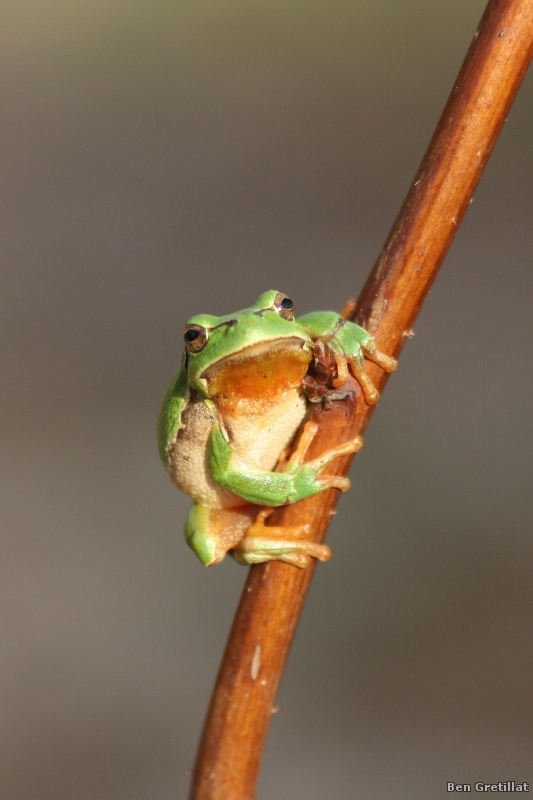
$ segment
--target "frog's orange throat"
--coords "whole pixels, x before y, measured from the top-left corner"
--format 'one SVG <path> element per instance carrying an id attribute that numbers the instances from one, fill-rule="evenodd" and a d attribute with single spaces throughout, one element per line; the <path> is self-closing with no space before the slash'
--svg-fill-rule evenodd
<path id="1" fill-rule="evenodd" d="M 215 401 L 217 407 L 223 416 L 238 417 L 244 415 L 268 413 L 269 410 L 283 402 L 284 398 L 300 392 L 302 381 L 312 357 L 307 342 L 296 337 L 291 337 L 252 345 L 245 348 L 238 354 L 226 357 L 207 369 L 201 377 L 207 381 L 209 397 Z"/>

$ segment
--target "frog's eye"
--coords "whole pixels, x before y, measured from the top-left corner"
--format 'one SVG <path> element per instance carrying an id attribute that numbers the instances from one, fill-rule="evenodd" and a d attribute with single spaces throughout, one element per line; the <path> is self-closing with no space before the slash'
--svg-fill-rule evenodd
<path id="1" fill-rule="evenodd" d="M 185 345 L 188 351 L 195 353 L 200 351 L 205 345 L 207 341 L 207 331 L 203 326 L 193 324 L 186 327 L 184 334 Z"/>
<path id="2" fill-rule="evenodd" d="M 292 301 L 286 296 L 280 293 L 278 293 L 275 298 L 273 303 L 274 307 L 280 315 L 282 317 L 290 321 L 294 320 L 294 305 Z"/>

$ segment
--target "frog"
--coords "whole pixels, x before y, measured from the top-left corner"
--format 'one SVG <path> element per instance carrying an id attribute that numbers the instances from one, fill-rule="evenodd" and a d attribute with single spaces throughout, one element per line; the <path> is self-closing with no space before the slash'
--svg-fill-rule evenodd
<path id="1" fill-rule="evenodd" d="M 307 452 L 317 431 L 317 422 L 307 419 L 293 454 L 285 457 L 305 419 L 310 402 L 319 401 L 322 388 L 306 391 L 308 369 L 317 351 L 328 351 L 327 372 L 334 398 L 340 397 L 351 370 L 369 406 L 378 403 L 379 392 L 363 368 L 365 356 L 389 373 L 397 368 L 397 360 L 377 350 L 372 334 L 334 311 L 312 312 L 296 318 L 294 304 L 288 296 L 276 290 L 265 291 L 251 307 L 222 317 L 199 313 L 187 321 L 184 332 L 185 348 L 179 369 L 165 395 L 159 416 L 158 435 L 160 457 L 173 484 L 194 500 L 185 522 L 185 540 L 205 567 L 220 563 L 228 553 L 240 564 L 251 565 L 278 560 L 303 569 L 313 558 L 326 562 L 332 554 L 328 546 L 309 540 L 310 525 L 280 526 L 265 524 L 276 507 L 295 503 L 331 488 L 346 492 L 350 485 L 347 477 L 322 475 L 323 468 L 335 459 L 360 451 L 363 441 L 360 435 L 317 456 L 306 461 Z"/>

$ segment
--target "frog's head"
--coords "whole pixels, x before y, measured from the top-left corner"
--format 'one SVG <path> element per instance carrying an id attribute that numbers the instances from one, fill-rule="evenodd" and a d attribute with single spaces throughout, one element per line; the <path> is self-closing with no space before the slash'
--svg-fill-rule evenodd
<path id="1" fill-rule="evenodd" d="M 310 349 L 307 335 L 294 319 L 294 305 L 287 296 L 272 289 L 262 294 L 250 308 L 222 317 L 200 314 L 190 318 L 185 326 L 186 366 L 189 385 L 206 396 L 210 397 L 238 393 L 242 395 L 264 393 L 267 381 L 272 390 L 281 384 L 298 385 L 304 375 L 310 359 Z"/>

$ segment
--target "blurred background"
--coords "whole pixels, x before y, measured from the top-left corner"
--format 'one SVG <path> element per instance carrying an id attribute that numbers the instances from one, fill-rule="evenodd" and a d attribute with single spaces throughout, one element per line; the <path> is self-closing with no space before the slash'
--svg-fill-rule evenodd
<path id="1" fill-rule="evenodd" d="M 299 312 L 338 308 L 358 293 L 400 207 L 481 16 L 485 0 L 177 0 L 46 0 L 4 0 L 0 34 L 2 265 L 0 276 L 1 493 L 0 797 L 4 800 L 178 800 L 186 797 L 196 745 L 221 654 L 246 572 L 231 561 L 206 571 L 186 546 L 181 532 L 189 501 L 171 486 L 158 460 L 154 428 L 161 398 L 180 361 L 184 319 L 196 312 L 223 314 L 248 306 L 267 288 L 291 295 Z M 531 312 L 533 74 L 525 80 L 468 214 L 408 342 L 352 469 L 353 489 L 341 501 L 329 538 L 335 557 L 318 568 L 281 688 L 261 774 L 259 800 L 425 799 L 445 797 L 447 782 L 533 781 L 532 515 L 531 466 L 533 400 Z"/>

